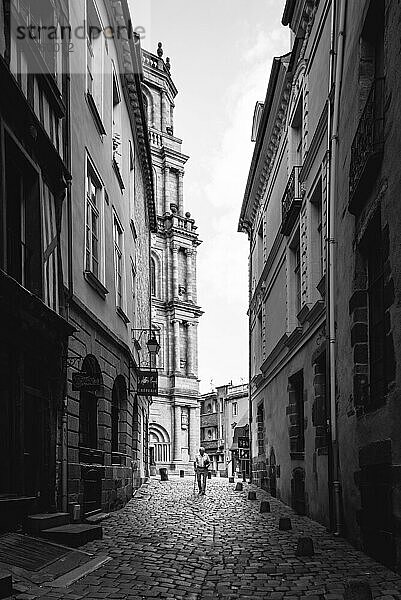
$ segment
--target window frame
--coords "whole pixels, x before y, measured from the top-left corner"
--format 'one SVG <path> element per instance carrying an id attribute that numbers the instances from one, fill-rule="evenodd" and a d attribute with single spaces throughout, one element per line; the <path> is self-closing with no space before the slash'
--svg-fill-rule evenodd
<path id="1" fill-rule="evenodd" d="M 115 296 L 116 308 L 124 312 L 126 307 L 125 290 L 125 283 L 124 279 L 125 275 L 124 254 L 124 230 L 116 212 L 113 209 L 113 247 L 114 269 Z"/>
<path id="2" fill-rule="evenodd" d="M 86 154 L 85 174 L 85 224 L 84 247 L 84 273 L 90 275 L 90 277 L 104 286 L 105 282 L 105 274 L 104 223 L 104 205 L 105 191 L 103 182 L 95 166 L 88 153 Z M 88 207 L 92 211 L 92 207 L 97 215 L 98 223 L 97 240 L 98 256 L 97 260 L 98 264 L 98 273 L 96 274 L 92 267 L 93 258 L 91 258 L 88 264 L 88 249 L 90 258 L 92 250 L 92 243 L 88 248 L 88 226 L 91 233 L 92 231 L 92 219 L 89 227 L 88 224 Z M 95 187 L 99 192 L 98 196 L 99 200 L 99 205 L 93 203 L 89 195 L 88 184 L 90 175 L 92 178 L 92 183 L 95 182 Z M 104 293 L 107 293 L 107 290 L 103 289 Z M 91 211 L 91 220 L 93 216 Z"/>

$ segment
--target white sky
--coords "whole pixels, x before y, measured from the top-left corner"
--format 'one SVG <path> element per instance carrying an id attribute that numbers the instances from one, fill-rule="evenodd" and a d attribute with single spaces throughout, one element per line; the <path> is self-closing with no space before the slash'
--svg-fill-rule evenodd
<path id="1" fill-rule="evenodd" d="M 212 387 L 225 384 L 232 380 L 234 384 L 248 381 L 248 320 L 246 315 L 248 296 L 248 241 L 246 235 L 237 233 L 238 220 L 254 144 L 250 141 L 253 112 L 256 101 L 264 100 L 273 57 L 289 51 L 289 30 L 280 24 L 285 0 L 130 0 L 134 28 L 141 25 L 147 30 L 141 46 L 155 53 L 159 41 L 163 42 L 164 58 L 171 57 L 171 73 L 178 90 L 176 101 L 174 133 L 183 140 L 183 152 L 189 155 L 184 182 L 184 206 L 195 218 L 202 244 L 198 249 L 198 300 L 205 313 L 199 320 L 199 372 L 201 392 L 208 392 Z"/>

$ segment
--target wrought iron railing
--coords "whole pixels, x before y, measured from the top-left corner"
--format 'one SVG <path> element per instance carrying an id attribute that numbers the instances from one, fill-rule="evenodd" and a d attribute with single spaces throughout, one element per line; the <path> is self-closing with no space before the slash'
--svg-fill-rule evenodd
<path id="1" fill-rule="evenodd" d="M 289 177 L 282 200 L 282 215 L 281 232 L 285 235 L 289 235 L 291 231 L 301 207 L 302 201 L 301 190 L 299 180 L 299 173 L 301 169 L 301 166 L 294 166 Z"/>
<path id="2" fill-rule="evenodd" d="M 351 148 L 351 156 L 349 178 L 349 208 L 351 212 L 355 212 L 360 199 L 361 193 L 366 192 L 366 187 L 372 183 L 377 172 L 377 167 L 382 156 L 383 148 L 384 120 L 383 100 L 384 82 L 384 78 L 379 78 L 373 82 L 364 107 Z"/>

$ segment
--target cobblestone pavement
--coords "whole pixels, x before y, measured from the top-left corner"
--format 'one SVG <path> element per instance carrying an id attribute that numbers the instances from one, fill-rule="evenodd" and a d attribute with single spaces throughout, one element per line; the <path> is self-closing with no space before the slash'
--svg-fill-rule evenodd
<path id="1" fill-rule="evenodd" d="M 125 600 L 162 598 L 173 600 L 241 599 L 292 600 L 339 600 L 343 598 L 344 584 L 348 579 L 357 578 L 370 582 L 374 597 L 382 600 L 401 599 L 401 578 L 354 549 L 346 542 L 327 533 L 325 528 L 305 517 L 296 516 L 290 508 L 255 487 L 245 484 L 243 493 L 234 491 L 235 486 L 226 479 L 213 479 L 209 481 L 206 496 L 193 496 L 193 479 L 188 478 L 164 482 L 154 479 L 143 487 L 126 507 L 104 522 L 104 539 L 86 545 L 84 549 L 90 552 L 105 552 L 113 559 L 94 572 L 63 590 L 52 588 L 38 588 L 16 597 L 20 600 L 37 598 L 77 600 L 83 598 L 94 600 L 110 599 Z M 294 556 L 298 536 L 311 536 L 314 542 L 315 554 L 312 558 L 301 558 Z M 281 516 L 291 517 L 293 529 L 289 531 L 278 531 L 278 521 Z M 260 499 L 268 499 L 271 503 L 271 513 L 259 514 Z M 247 493 L 249 489 L 256 490 L 257 501 L 248 500 Z"/>

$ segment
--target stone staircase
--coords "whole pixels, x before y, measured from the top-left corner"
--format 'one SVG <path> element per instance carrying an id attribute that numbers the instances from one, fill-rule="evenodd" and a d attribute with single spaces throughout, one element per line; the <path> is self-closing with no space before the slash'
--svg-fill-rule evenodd
<path id="1" fill-rule="evenodd" d="M 12 594 L 12 577 L 10 573 L 0 571 L 0 599 L 10 598 Z"/>
<path id="2" fill-rule="evenodd" d="M 26 532 L 32 535 L 44 538 L 53 542 L 75 548 L 95 539 L 102 539 L 102 526 L 98 523 L 93 524 L 89 523 L 70 523 L 70 514 L 60 512 L 47 514 L 49 513 L 31 515 L 26 518 L 24 528 Z"/>

